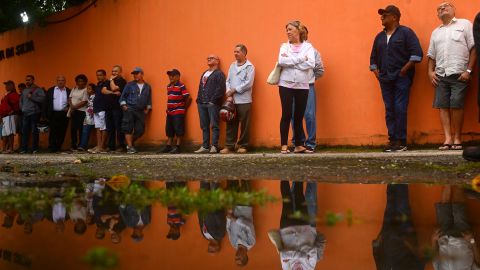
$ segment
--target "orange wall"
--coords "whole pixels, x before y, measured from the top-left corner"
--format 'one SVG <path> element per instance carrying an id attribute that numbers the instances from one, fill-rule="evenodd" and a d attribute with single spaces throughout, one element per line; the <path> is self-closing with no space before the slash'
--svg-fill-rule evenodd
<path id="1" fill-rule="evenodd" d="M 38 85 L 53 86 L 56 74 L 65 73 L 72 87 L 75 74 L 86 73 L 92 81 L 97 68 L 110 69 L 113 64 L 123 64 L 126 76 L 134 66 L 142 66 L 146 73 L 146 80 L 152 84 L 154 91 L 153 98 L 154 110 L 147 122 L 147 131 L 141 142 L 147 144 L 157 144 L 166 139 L 164 130 L 166 99 L 165 86 L 167 82 L 166 70 L 177 67 L 183 74 L 182 79 L 195 98 L 199 77 L 206 68 L 206 56 L 210 53 L 217 53 L 222 60 L 222 68 L 225 72 L 233 58 L 233 46 L 242 41 L 249 49 L 249 58 L 257 68 L 254 95 L 252 130 L 252 146 L 279 146 L 279 123 L 281 111 L 277 88 L 266 84 L 266 78 L 274 65 L 280 44 L 286 40 L 284 26 L 289 20 L 299 19 L 309 27 L 311 43 L 321 52 L 326 68 L 326 75 L 317 83 L 317 136 L 319 143 L 332 145 L 345 144 L 355 145 L 384 143 L 386 139 L 386 129 L 384 121 L 384 108 L 378 83 L 368 69 L 370 51 L 374 36 L 382 29 L 376 10 L 393 2 L 402 10 L 402 23 L 412 28 L 417 34 L 426 53 L 431 32 L 439 24 L 435 10 L 440 1 L 383 0 L 367 1 L 348 0 L 326 1 L 301 0 L 297 1 L 274 0 L 212 1 L 102 0 L 93 8 L 70 21 L 45 27 L 27 27 L 0 34 L 0 48 L 10 47 L 33 39 L 35 43 L 35 52 L 0 62 L 0 80 L 12 79 L 20 83 L 28 73 L 36 74 Z M 433 90 L 426 77 L 427 61 L 425 60 L 417 67 L 417 73 L 410 99 L 408 131 L 410 143 L 438 143 L 443 140 L 437 111 L 432 108 Z M 466 140 L 478 139 L 479 126 L 477 122 L 476 88 L 472 88 L 467 95 L 465 125 Z M 202 142 L 198 115 L 194 105 L 187 114 L 187 140 L 197 143 Z M 480 8 L 480 1 L 458 0 L 456 4 L 458 17 L 472 20 Z M 57 17 L 68 16 L 68 12 Z"/>
<path id="2" fill-rule="evenodd" d="M 235 252 L 228 241 L 227 235 L 223 240 L 221 253 L 213 257 L 207 254 L 207 242 L 201 235 L 196 214 L 187 217 L 187 222 L 182 228 L 182 236 L 177 242 L 165 239 L 168 229 L 166 219 L 166 209 L 157 205 L 153 207 L 152 222 L 145 230 L 145 239 L 140 243 L 134 243 L 130 238 L 131 229 L 124 230 L 122 244 L 112 245 L 107 237 L 103 240 L 96 240 L 94 236 L 95 226 L 90 226 L 84 236 L 74 235 L 72 223 L 68 221 L 63 234 L 56 234 L 52 222 L 35 223 L 33 235 L 24 235 L 21 226 L 16 225 L 11 229 L 0 228 L 0 248 L 7 248 L 28 256 L 33 262 L 33 269 L 87 269 L 79 262 L 79 258 L 85 254 L 89 248 L 96 246 L 106 246 L 115 251 L 120 257 L 121 269 L 209 269 L 213 270 L 228 269 L 237 269 L 233 260 Z M 360 221 L 349 228 L 344 222 L 330 228 L 320 223 L 317 230 L 326 235 L 327 244 L 323 260 L 318 263 L 316 269 L 334 269 L 345 270 L 349 269 L 368 270 L 375 269 L 371 245 L 371 241 L 376 238 L 381 228 L 386 201 L 386 185 L 318 184 L 318 199 L 319 217 L 323 217 L 326 211 L 332 211 L 336 213 L 345 213 L 349 208 Z M 276 203 L 254 208 L 254 222 L 256 230 L 257 242 L 249 253 L 249 263 L 246 269 L 281 269 L 279 257 L 267 236 L 267 232 L 272 229 L 278 229 L 281 212 L 281 203 Z M 440 199 L 441 186 L 411 185 L 409 190 L 412 215 L 417 230 L 420 245 L 424 246 L 430 244 L 430 237 L 434 229 L 435 219 L 434 203 Z M 270 194 L 280 198 L 279 181 L 258 181 L 253 184 L 253 189 L 267 189 Z M 477 233 L 479 222 L 476 214 L 480 206 L 478 201 L 468 200 L 469 215 Z M 16 269 L 12 265 L 0 259 L 0 269 Z M 198 189 L 199 183 L 189 183 L 190 189 Z M 432 269 L 430 264 L 425 269 Z"/>

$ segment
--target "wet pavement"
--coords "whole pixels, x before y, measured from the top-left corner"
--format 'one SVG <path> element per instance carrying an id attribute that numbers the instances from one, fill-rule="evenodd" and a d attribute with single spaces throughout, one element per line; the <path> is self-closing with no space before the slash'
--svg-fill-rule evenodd
<path id="1" fill-rule="evenodd" d="M 41 155 L 5 155 L 0 157 L 0 179 L 7 180 L 29 181 L 30 179 L 50 181 L 74 179 L 95 179 L 101 177 L 108 177 L 115 174 L 125 174 L 134 180 L 167 179 L 189 180 L 194 179 L 216 180 L 231 179 L 286 179 L 309 180 L 337 183 L 343 182 L 380 183 L 402 182 L 407 183 L 421 182 L 426 183 L 466 183 L 480 172 L 480 163 L 468 162 L 461 157 L 461 151 L 428 151 L 422 150 L 399 153 L 365 152 L 324 152 L 313 154 L 293 154 L 285 155 L 274 153 L 261 153 L 242 155 L 196 155 L 192 154 L 170 155 L 159 155 L 147 153 L 132 155 L 109 154 L 103 155 L 79 154 Z"/>

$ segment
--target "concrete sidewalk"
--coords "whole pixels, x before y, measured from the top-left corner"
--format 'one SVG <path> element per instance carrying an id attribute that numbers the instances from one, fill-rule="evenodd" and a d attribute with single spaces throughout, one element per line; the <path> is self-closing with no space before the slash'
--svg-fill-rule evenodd
<path id="1" fill-rule="evenodd" d="M 90 179 L 101 177 L 109 177 L 116 174 L 125 174 L 135 180 L 168 180 L 177 179 L 182 180 L 267 179 L 312 180 L 336 183 L 364 183 L 397 182 L 452 183 L 467 183 L 480 172 L 480 163 L 467 162 L 462 157 L 462 151 L 419 150 L 396 153 L 370 152 L 320 152 L 313 154 L 286 154 L 274 153 L 230 154 L 226 155 L 216 154 L 157 154 L 142 152 L 133 155 L 123 154 L 70 154 L 0 155 L 0 180 L 37 181 L 45 180 Z"/>

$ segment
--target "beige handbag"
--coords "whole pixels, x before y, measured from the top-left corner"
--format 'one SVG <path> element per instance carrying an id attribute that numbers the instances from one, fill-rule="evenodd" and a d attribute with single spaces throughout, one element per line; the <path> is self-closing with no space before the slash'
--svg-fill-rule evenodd
<path id="1" fill-rule="evenodd" d="M 281 69 L 282 68 L 278 65 L 278 61 L 275 65 L 275 68 L 272 70 L 267 79 L 267 83 L 271 85 L 277 85 L 280 79 Z"/>

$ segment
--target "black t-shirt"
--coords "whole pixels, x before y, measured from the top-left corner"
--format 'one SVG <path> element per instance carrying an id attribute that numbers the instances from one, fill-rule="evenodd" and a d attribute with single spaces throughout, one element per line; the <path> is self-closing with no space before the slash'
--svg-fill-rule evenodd
<path id="1" fill-rule="evenodd" d="M 97 83 L 97 86 L 95 90 L 95 96 L 93 104 L 93 109 L 94 113 L 97 113 L 103 111 L 110 110 L 110 109 L 107 103 L 106 96 L 107 95 L 102 94 L 101 91 L 103 87 L 106 87 L 108 91 L 109 89 L 110 91 L 110 82 L 111 81 L 107 80 L 102 82 Z"/>
<path id="2" fill-rule="evenodd" d="M 121 97 L 113 94 L 108 94 L 110 95 L 105 95 L 105 99 L 107 104 L 107 110 L 110 110 L 115 109 L 119 110 L 120 109 L 119 98 Z M 119 87 L 120 93 L 123 93 L 123 90 L 126 84 L 127 83 L 125 79 L 121 77 L 117 77 L 113 80 L 116 86 L 117 85 Z"/>

